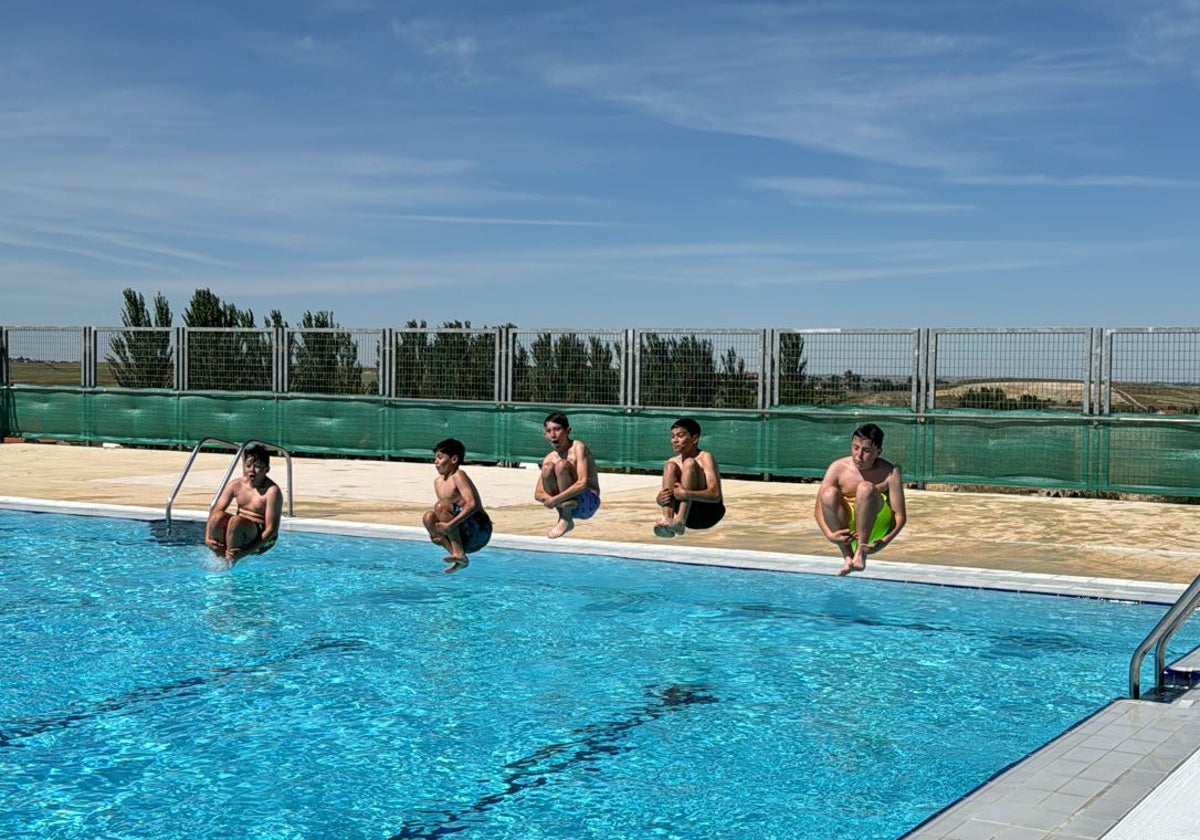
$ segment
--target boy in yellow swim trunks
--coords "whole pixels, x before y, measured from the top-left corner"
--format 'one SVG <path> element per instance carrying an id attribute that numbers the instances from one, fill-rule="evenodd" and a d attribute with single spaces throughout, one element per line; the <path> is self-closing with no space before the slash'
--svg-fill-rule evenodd
<path id="1" fill-rule="evenodd" d="M 825 537 L 839 547 L 844 563 L 839 576 L 864 569 L 868 554 L 877 552 L 890 543 L 905 526 L 906 514 L 903 483 L 899 467 L 880 457 L 885 433 L 876 425 L 869 422 L 855 430 L 852 436 L 851 455 L 835 460 L 828 468 L 819 489 L 814 511 L 815 518 Z"/>

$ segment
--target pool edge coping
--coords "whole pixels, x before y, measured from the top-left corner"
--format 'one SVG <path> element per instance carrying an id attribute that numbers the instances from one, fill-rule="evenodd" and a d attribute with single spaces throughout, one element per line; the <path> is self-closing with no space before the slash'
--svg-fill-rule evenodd
<path id="1" fill-rule="evenodd" d="M 1171 605 L 1186 588 L 1183 584 L 1113 578 L 1074 576 L 872 559 L 867 569 L 847 577 L 893 582 L 1125 601 L 1149 604 Z M 550 542 L 547 538 L 495 533 L 489 546 L 539 552 L 613 556 L 626 559 L 790 573 L 835 576 L 839 567 L 837 558 L 756 550 L 688 546 L 673 542 L 656 545 L 570 538 Z M 111 517 L 153 521 L 166 519 L 161 508 L 0 496 L 0 509 Z M 420 541 L 428 539 L 423 527 L 320 519 L 284 517 L 279 530 Z M 198 511 L 182 510 L 172 514 L 179 521 L 205 521 L 205 514 Z"/>

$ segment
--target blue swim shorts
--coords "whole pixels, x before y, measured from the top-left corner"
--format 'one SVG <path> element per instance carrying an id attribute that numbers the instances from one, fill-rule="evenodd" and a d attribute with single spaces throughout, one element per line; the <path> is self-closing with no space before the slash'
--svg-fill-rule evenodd
<path id="1" fill-rule="evenodd" d="M 592 488 L 588 488 L 575 499 L 576 505 L 571 511 L 571 516 L 577 520 L 586 520 L 592 517 L 600 507 L 600 496 L 598 491 Z"/>

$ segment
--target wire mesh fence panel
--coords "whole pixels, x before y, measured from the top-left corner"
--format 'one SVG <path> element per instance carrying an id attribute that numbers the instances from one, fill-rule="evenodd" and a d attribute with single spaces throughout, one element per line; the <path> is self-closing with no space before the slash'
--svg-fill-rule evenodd
<path id="1" fill-rule="evenodd" d="M 273 330 L 206 327 L 189 327 L 186 332 L 186 391 L 249 391 L 270 392 L 275 388 Z"/>
<path id="2" fill-rule="evenodd" d="M 1105 331 L 1104 342 L 1105 346 L 1104 403 L 1106 412 L 1157 414 L 1200 414 L 1200 330 L 1183 328 L 1155 328 L 1151 329 L 1110 329 Z"/>
<path id="3" fill-rule="evenodd" d="M 755 409 L 763 407 L 763 386 L 764 332 L 759 330 L 702 330 L 653 329 L 637 331 L 638 360 L 637 364 L 636 401 L 640 406 L 653 407 Z"/>
<path id="4" fill-rule="evenodd" d="M 176 357 L 175 330 L 169 327 L 96 327 L 95 334 L 98 358 L 96 369 L 96 384 L 101 387 L 113 387 L 137 389 L 169 389 L 174 387 Z"/>
<path id="5" fill-rule="evenodd" d="M 1072 410 L 1084 413 L 1090 409 L 1092 331 L 1088 328 L 1072 329 L 1044 329 L 980 330 L 930 329 L 930 407 L 940 409 L 1027 410 Z"/>
<path id="6" fill-rule="evenodd" d="M 623 404 L 622 387 L 627 353 L 624 349 L 625 331 L 573 331 L 549 328 L 525 330 L 510 330 L 508 356 L 512 402 L 552 403 L 560 405 L 577 404 L 602 406 Z"/>
<path id="7" fill-rule="evenodd" d="M 362 330 L 318 327 L 314 328 L 284 330 L 287 352 L 287 391 L 293 393 L 359 395 L 378 395 L 380 391 L 380 364 L 383 336 L 381 330 Z"/>
<path id="8" fill-rule="evenodd" d="M 406 328 L 394 330 L 394 396 L 401 398 L 470 401 L 494 401 L 498 399 L 497 351 L 499 344 L 497 329 L 441 328 Z"/>
<path id="9" fill-rule="evenodd" d="M 8 383 L 13 384 L 82 386 L 84 380 L 84 328 L 36 327 L 12 327 L 5 330 L 5 345 L 7 353 Z"/>
<path id="10" fill-rule="evenodd" d="M 917 377 L 917 352 L 918 330 L 779 330 L 775 335 L 773 350 L 774 366 L 773 404 L 780 406 L 879 406 L 893 408 L 913 408 Z"/>

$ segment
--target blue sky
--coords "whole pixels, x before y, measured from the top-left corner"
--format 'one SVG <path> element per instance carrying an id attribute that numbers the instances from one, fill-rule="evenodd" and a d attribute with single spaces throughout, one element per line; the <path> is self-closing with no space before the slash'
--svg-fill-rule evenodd
<path id="1" fill-rule="evenodd" d="M 118 325 L 124 287 L 169 298 L 177 321 L 197 287 L 261 315 L 276 307 L 294 324 L 306 310 L 331 310 L 346 327 L 400 326 L 410 318 L 535 327 L 831 327 L 1196 325 L 1200 309 L 1200 0 L 829 0 L 825 2 L 390 2 L 386 0 L 104 0 L 5 0 L 0 18 L 0 325 Z"/>

